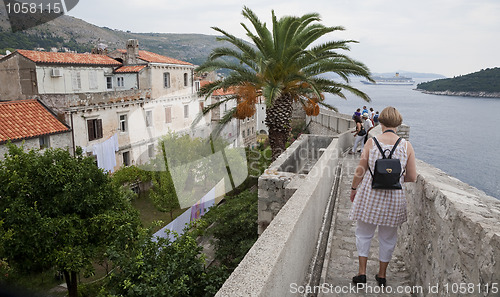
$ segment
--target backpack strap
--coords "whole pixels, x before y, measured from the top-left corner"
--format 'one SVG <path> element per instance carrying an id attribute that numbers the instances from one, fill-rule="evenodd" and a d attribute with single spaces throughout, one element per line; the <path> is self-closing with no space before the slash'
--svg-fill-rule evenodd
<path id="1" fill-rule="evenodd" d="M 392 155 L 393 155 L 396 149 L 400 142 L 401 142 L 402 138 L 400 137 L 394 145 L 392 149 L 388 158 L 391 159 L 392 159 Z"/>
<path id="2" fill-rule="evenodd" d="M 385 154 L 380 145 L 380 144 L 376 138 L 377 137 L 372 137 L 372 138 L 374 141 L 376 145 L 381 153 L 383 158 L 386 159 Z M 374 175 L 374 174 L 371 169 L 369 164 L 368 163 L 368 168 L 370 173 L 373 179 Z"/>
<path id="3" fill-rule="evenodd" d="M 376 138 L 377 137 L 373 137 L 373 139 L 378 148 L 382 155 L 383 159 L 387 159 L 387 157 L 385 155 L 385 151 L 389 151 L 387 148 L 384 152 L 383 150 L 380 145 L 380 144 Z M 402 138 L 400 137 L 396 142 L 390 152 L 388 159 L 392 159 L 392 156 L 400 142 L 401 142 Z M 374 174 L 371 169 L 368 163 L 368 169 L 373 179 L 374 175 Z M 401 175 L 402 177 L 403 175 L 406 170 L 403 170 L 403 171 Z"/>
<path id="4" fill-rule="evenodd" d="M 377 137 L 373 137 L 373 139 L 375 143 L 382 155 L 383 159 L 387 158 L 385 157 L 385 153 L 380 145 L 380 144 L 376 138 Z"/>

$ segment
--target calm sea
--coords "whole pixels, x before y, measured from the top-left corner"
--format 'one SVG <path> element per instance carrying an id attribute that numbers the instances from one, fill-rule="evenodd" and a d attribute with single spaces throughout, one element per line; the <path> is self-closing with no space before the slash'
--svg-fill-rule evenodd
<path id="1" fill-rule="evenodd" d="M 467 97 L 429 95 L 413 90 L 417 86 L 395 86 L 365 85 L 358 81 L 354 81 L 352 85 L 367 93 L 373 101 L 369 103 L 350 94 L 346 94 L 349 100 L 344 100 L 338 97 L 327 96 L 325 102 L 336 106 L 341 113 L 352 114 L 356 108 L 360 108 L 365 105 L 379 111 L 388 106 L 394 106 L 402 113 L 405 123 L 410 126 L 410 140 L 414 146 L 417 158 L 422 160 L 475 187 L 500 200 L 500 99 L 491 99 Z M 418 82 L 427 81 L 421 78 Z"/>

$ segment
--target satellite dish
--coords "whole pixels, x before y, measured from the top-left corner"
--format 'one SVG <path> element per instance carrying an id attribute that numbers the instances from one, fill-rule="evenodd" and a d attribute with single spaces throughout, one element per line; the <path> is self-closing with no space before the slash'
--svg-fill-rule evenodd
<path id="1" fill-rule="evenodd" d="M 7 50 L 6 51 L 6 55 L 10 55 L 11 53 L 11 51 Z"/>

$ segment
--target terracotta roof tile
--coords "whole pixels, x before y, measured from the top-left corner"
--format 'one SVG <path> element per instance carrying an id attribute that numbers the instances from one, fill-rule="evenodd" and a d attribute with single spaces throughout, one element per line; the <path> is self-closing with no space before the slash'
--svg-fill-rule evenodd
<path id="1" fill-rule="evenodd" d="M 39 63 L 63 64 L 84 65 L 96 65 L 117 66 L 121 66 L 121 63 L 105 55 L 91 54 L 66 53 L 52 52 L 47 52 L 24 50 L 16 50 L 19 54 L 34 62 Z"/>
<path id="2" fill-rule="evenodd" d="M 118 68 L 113 72 L 118 73 L 137 73 L 139 72 L 147 66 L 145 65 L 138 65 L 134 66 L 123 66 L 119 68 Z"/>
<path id="3" fill-rule="evenodd" d="M 194 65 L 190 63 L 165 56 L 151 52 L 142 50 L 139 50 L 139 58 L 147 62 L 154 63 L 164 63 L 171 64 L 190 65 Z M 122 53 L 128 52 L 124 49 L 118 49 L 118 51 Z"/>
<path id="4" fill-rule="evenodd" d="M 36 100 L 22 100 L 16 101 L 0 102 L 0 143 L 3 143 L 9 140 L 14 141 L 31 138 L 44 135 L 70 131 L 68 127 L 62 123 L 48 110 L 39 102 Z"/>
<path id="5" fill-rule="evenodd" d="M 220 89 L 215 90 L 212 94 L 214 96 L 219 96 L 234 95 L 235 93 L 234 88 L 230 88 L 226 90 Z M 200 87 L 202 87 L 212 82 L 208 81 L 200 81 Z"/>

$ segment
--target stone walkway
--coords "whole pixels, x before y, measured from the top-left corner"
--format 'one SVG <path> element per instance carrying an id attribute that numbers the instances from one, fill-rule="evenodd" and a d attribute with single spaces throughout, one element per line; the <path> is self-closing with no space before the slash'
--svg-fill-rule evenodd
<path id="1" fill-rule="evenodd" d="M 353 276 L 358 272 L 358 261 L 355 240 L 355 222 L 348 219 L 348 217 L 351 206 L 350 198 L 351 184 L 355 169 L 359 161 L 359 154 L 351 155 L 346 155 L 343 160 L 342 175 L 334 212 L 334 218 L 330 232 L 329 243 L 325 258 L 322 278 L 320 284 L 323 288 L 318 296 L 414 296 L 410 293 L 397 293 L 396 290 L 405 290 L 407 292 L 411 289 L 409 281 L 409 273 L 406 271 L 401 253 L 397 246 L 387 272 L 387 290 L 384 294 L 373 277 L 378 271 L 378 244 L 377 233 L 373 238 L 368 261 L 367 274 L 367 283 L 365 289 L 357 290 L 355 285 L 351 281 Z M 393 290 L 389 295 L 389 290 Z"/>

